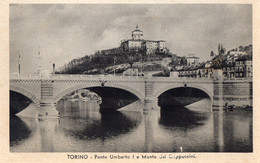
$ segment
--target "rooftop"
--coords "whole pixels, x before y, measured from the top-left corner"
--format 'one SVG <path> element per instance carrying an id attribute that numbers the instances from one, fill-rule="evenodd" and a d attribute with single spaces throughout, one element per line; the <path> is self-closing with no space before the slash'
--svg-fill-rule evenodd
<path id="1" fill-rule="evenodd" d="M 137 40 L 132 38 L 130 39 L 122 40 L 121 43 L 127 42 L 130 41 L 145 42 L 143 43 L 148 42 L 158 42 L 156 43 L 161 42 L 166 42 L 163 40 L 149 40 L 139 39 Z"/>
<path id="2" fill-rule="evenodd" d="M 134 32 L 144 32 L 142 31 L 138 28 L 138 25 L 137 25 L 135 30 L 133 32 L 132 30 L 132 34 Z"/>

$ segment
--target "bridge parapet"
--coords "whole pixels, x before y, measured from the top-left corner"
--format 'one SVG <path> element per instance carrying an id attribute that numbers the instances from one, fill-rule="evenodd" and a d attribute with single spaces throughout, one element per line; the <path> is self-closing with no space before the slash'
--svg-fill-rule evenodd
<path id="1" fill-rule="evenodd" d="M 38 77 L 34 76 L 28 77 L 22 77 L 14 76 L 16 77 L 11 77 L 10 80 L 89 80 L 87 79 L 92 80 L 116 80 L 120 81 L 127 80 L 144 80 L 145 78 L 141 76 L 121 76 L 99 75 L 52 75 L 54 76 L 44 77 Z"/>
<path id="2" fill-rule="evenodd" d="M 188 78 L 186 77 L 180 78 L 164 77 L 154 77 L 149 79 L 152 79 L 150 80 L 157 81 L 193 81 L 191 82 L 200 81 L 207 82 L 211 82 L 214 80 L 210 78 Z"/>
<path id="3" fill-rule="evenodd" d="M 17 76 L 13 76 L 10 78 L 11 80 L 16 79 L 23 80 L 21 79 L 30 80 L 28 79 L 35 80 L 51 80 L 60 79 L 65 80 L 76 79 L 87 79 L 96 80 L 100 79 L 113 80 L 145 80 L 162 81 L 160 80 L 167 81 L 207 81 L 213 81 L 213 79 L 207 78 L 189 78 L 185 77 L 181 78 L 161 77 L 153 77 L 135 76 L 121 76 L 103 75 L 79 75 L 57 74 L 58 75 L 54 75 L 47 77 L 43 77 L 33 76 L 27 77 Z M 231 79 L 234 80 L 242 80 L 240 79 Z"/>

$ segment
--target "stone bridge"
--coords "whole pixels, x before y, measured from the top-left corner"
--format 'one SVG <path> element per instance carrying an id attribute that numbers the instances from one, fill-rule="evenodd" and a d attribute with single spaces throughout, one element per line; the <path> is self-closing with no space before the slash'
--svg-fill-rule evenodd
<path id="1" fill-rule="evenodd" d="M 77 75 L 56 75 L 46 78 L 33 77 L 27 78 L 18 77 L 10 79 L 10 90 L 21 94 L 29 98 L 39 109 L 45 106 L 54 106 L 62 98 L 66 95 L 72 92 L 83 88 L 100 87 L 100 88 L 105 87 L 119 88 L 120 89 L 125 90 L 133 94 L 146 104 L 144 109 L 150 109 L 157 106 L 157 100 L 160 95 L 166 91 L 172 89 L 182 87 L 187 87 L 196 88 L 201 90 L 207 94 L 213 101 L 213 93 L 214 91 L 213 80 L 209 79 L 195 78 L 185 79 L 187 78 L 181 78 L 177 79 L 168 77 L 150 77 L 152 78 L 133 76 L 117 76 Z"/>

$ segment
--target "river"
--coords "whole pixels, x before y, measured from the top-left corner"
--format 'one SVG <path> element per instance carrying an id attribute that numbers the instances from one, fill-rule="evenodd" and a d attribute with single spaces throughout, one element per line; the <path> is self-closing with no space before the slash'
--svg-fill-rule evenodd
<path id="1" fill-rule="evenodd" d="M 215 111 L 211 112 L 211 105 L 206 105 L 203 103 L 197 103 L 197 107 L 192 108 L 176 107 L 165 107 L 155 111 L 145 112 L 141 112 L 143 105 L 139 102 L 128 106 L 121 111 L 99 112 L 99 107 L 98 103 L 77 101 L 74 102 L 63 100 L 58 103 L 57 108 L 60 112 L 60 117 L 46 120 L 31 118 L 12 116 L 10 118 L 10 151 L 13 152 L 252 152 L 253 148 L 252 137 L 252 111 L 240 110 L 236 110 L 232 112 L 226 112 L 222 113 Z M 136 108 L 134 112 L 128 111 L 132 107 Z M 32 103 L 29 107 L 34 107 Z"/>

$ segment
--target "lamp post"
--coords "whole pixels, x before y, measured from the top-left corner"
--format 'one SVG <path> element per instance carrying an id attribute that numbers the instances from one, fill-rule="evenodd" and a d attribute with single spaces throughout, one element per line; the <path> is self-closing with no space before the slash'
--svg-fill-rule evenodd
<path id="1" fill-rule="evenodd" d="M 55 63 L 53 61 L 53 75 L 55 75 Z"/>
<path id="2" fill-rule="evenodd" d="M 38 53 L 38 63 L 39 61 L 38 66 L 39 75 L 41 78 L 41 70 L 42 72 L 41 67 L 41 61 L 40 50 Z"/>
<path id="3" fill-rule="evenodd" d="M 129 59 L 129 63 L 131 68 L 132 68 L 133 62 L 133 56 L 130 56 Z"/>
<path id="4" fill-rule="evenodd" d="M 131 56 L 129 57 L 130 71 L 130 76 L 132 76 L 132 70 L 133 60 L 133 56 Z"/>
<path id="5" fill-rule="evenodd" d="M 19 77 L 21 72 L 20 71 L 20 56 L 21 58 L 20 53 L 18 50 L 18 73 Z"/>
<path id="6" fill-rule="evenodd" d="M 140 54 L 141 63 L 140 61 L 141 65 L 141 75 L 142 73 L 143 69 L 142 71 L 143 67 L 142 54 Z"/>

